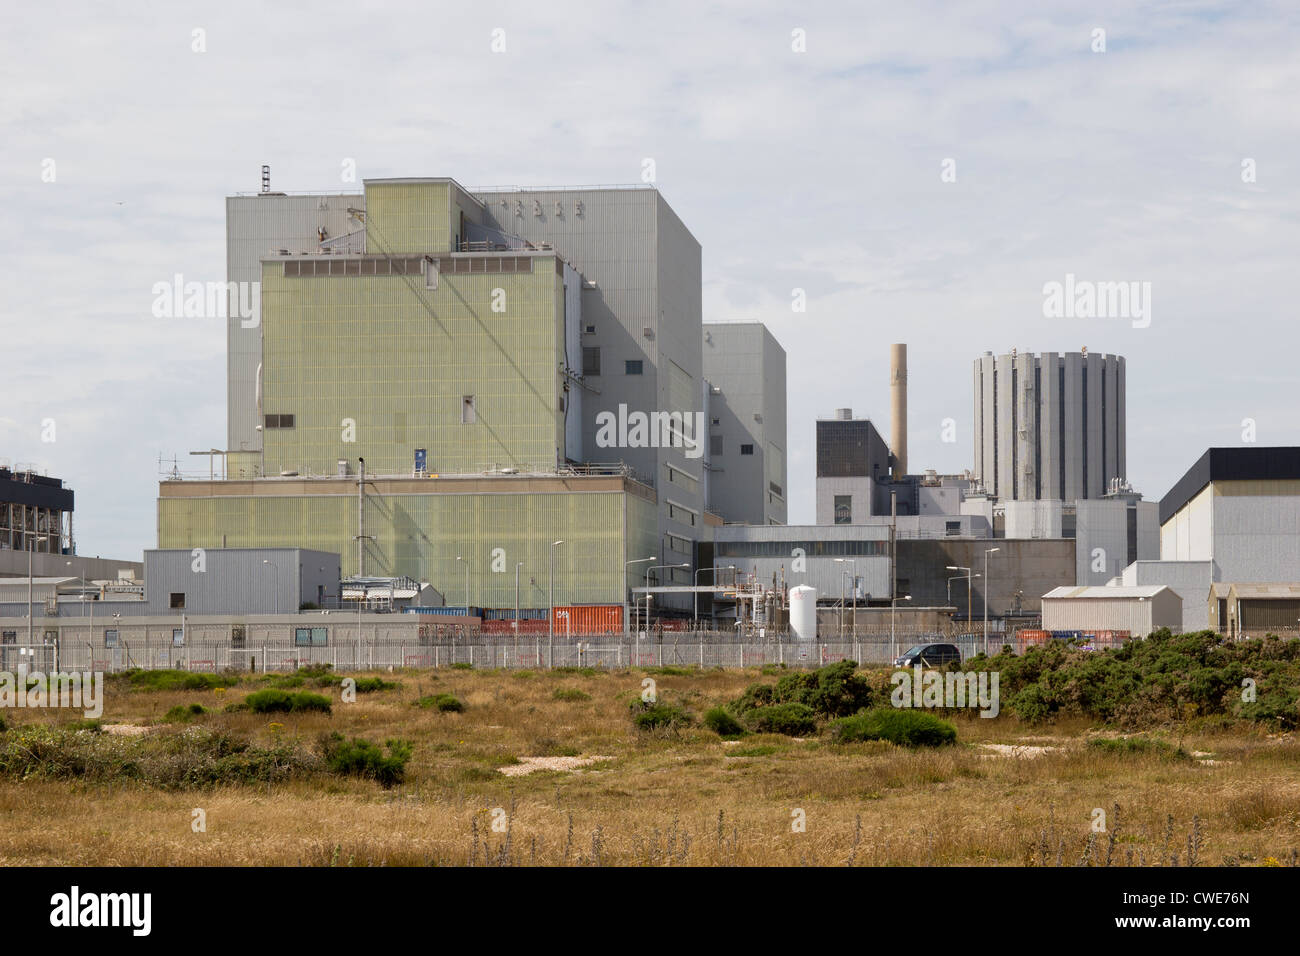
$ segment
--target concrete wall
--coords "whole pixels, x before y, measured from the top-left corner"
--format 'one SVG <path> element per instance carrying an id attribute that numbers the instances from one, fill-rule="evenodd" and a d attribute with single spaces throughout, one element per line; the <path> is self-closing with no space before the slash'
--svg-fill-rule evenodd
<path id="1" fill-rule="evenodd" d="M 32 554 L 32 572 L 35 577 L 85 577 L 87 581 L 96 580 L 118 580 L 120 571 L 129 570 L 138 579 L 143 575 L 143 563 L 139 561 L 105 559 L 80 555 L 51 554 L 37 552 Z M 28 556 L 24 552 L 0 549 L 0 578 L 9 576 L 26 577 L 28 573 Z"/>
<path id="2" fill-rule="evenodd" d="M 1210 626 L 1207 609 L 1212 578 L 1212 565 L 1209 561 L 1193 562 L 1180 562 L 1157 560 L 1141 560 L 1130 565 L 1124 570 L 1121 580 L 1122 586 L 1166 585 L 1182 597 L 1182 613 L 1181 620 L 1184 633 L 1205 629 Z"/>
<path id="3" fill-rule="evenodd" d="M 703 365 L 705 379 L 721 392 L 710 396 L 710 418 L 717 418 L 719 425 L 710 427 L 710 435 L 721 436 L 722 454 L 710 457 L 710 509 L 728 521 L 755 524 L 786 523 L 786 449 L 785 352 L 761 323 L 717 323 L 704 325 Z M 752 455 L 741 455 L 742 445 L 752 446 Z M 781 488 L 778 495 L 771 486 Z"/>
<path id="4" fill-rule="evenodd" d="M 941 605 L 952 603 L 964 615 L 967 605 L 965 580 L 952 580 L 950 603 L 947 577 L 962 573 L 945 570 L 949 566 L 972 567 L 975 574 L 984 574 L 984 550 L 996 546 L 1000 551 L 987 557 L 991 589 L 983 578 L 974 578 L 971 608 L 976 617 L 982 616 L 986 591 L 989 595 L 990 614 L 999 615 L 1011 610 L 1020 591 L 1022 610 L 1033 614 L 1041 607 L 1041 595 L 1054 587 L 1075 584 L 1075 542 L 1070 540 L 901 539 L 897 541 L 899 593 L 911 593 L 913 601 L 921 605 Z"/>
<path id="5" fill-rule="evenodd" d="M 835 497 L 847 495 L 850 499 L 850 524 L 857 524 L 873 514 L 872 504 L 875 493 L 875 481 L 867 477 L 847 478 L 843 477 L 825 478 L 818 477 L 816 481 L 816 520 L 818 525 L 832 525 L 836 524 L 835 513 Z"/>
<path id="6" fill-rule="evenodd" d="M 303 549 L 280 548 L 206 549 L 196 556 L 191 549 L 145 551 L 145 601 L 147 614 L 180 616 L 182 610 L 169 607 L 172 593 L 184 595 L 184 614 L 283 613 L 296 611 L 302 603 L 338 602 L 340 573 L 340 554 Z"/>

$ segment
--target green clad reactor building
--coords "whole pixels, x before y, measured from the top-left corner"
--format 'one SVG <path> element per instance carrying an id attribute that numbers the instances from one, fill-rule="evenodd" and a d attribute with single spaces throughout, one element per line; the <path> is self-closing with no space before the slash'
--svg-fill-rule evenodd
<path id="1" fill-rule="evenodd" d="M 721 521 L 708 497 L 709 387 L 702 370 L 700 246 L 654 187 L 468 191 L 449 178 L 367 180 L 361 193 L 304 195 L 264 191 L 227 199 L 227 279 L 231 305 L 228 326 L 228 432 L 222 479 L 162 481 L 158 505 L 159 548 L 294 547 L 339 552 L 345 576 L 405 576 L 433 584 L 451 605 L 506 608 L 527 608 L 547 607 L 554 566 L 554 604 L 622 604 L 653 568 L 651 584 L 692 584 L 695 543 Z M 690 608 L 691 595 L 665 596 L 667 607 Z"/>

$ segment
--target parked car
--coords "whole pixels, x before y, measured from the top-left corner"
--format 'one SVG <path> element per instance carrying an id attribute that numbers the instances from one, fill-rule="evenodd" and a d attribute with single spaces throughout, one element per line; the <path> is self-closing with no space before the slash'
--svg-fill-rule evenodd
<path id="1" fill-rule="evenodd" d="M 907 667 L 918 665 L 930 667 L 938 667 L 954 662 L 961 663 L 961 653 L 955 645 L 947 643 L 933 643 L 913 646 L 894 660 L 894 666 Z"/>

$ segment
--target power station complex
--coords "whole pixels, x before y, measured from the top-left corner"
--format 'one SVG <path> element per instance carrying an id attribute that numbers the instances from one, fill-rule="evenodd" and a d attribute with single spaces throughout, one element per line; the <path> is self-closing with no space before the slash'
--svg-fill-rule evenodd
<path id="1" fill-rule="evenodd" d="M 822 632 L 945 631 L 1100 628 L 1123 634 L 1164 626 L 1245 631 L 1300 620 L 1300 449 L 1212 448 L 1161 501 L 1146 500 L 1127 483 L 1126 362 L 1120 355 L 1076 352 L 985 354 L 973 360 L 973 468 L 956 475 L 908 467 L 907 346 L 890 345 L 889 428 L 843 407 L 816 423 L 816 524 L 788 525 L 786 352 L 763 324 L 703 322 L 700 243 L 652 186 L 468 190 L 451 178 L 367 179 L 361 192 L 301 195 L 271 191 L 266 169 L 261 192 L 227 199 L 228 432 L 209 479 L 165 479 L 158 487 L 158 550 L 113 575 L 74 556 L 70 492 L 55 479 L 0 473 L 0 576 L 25 573 L 22 549 L 45 553 L 40 582 L 0 581 L 0 624 L 8 644 L 41 595 L 42 633 L 59 642 L 63 617 L 86 616 L 87 646 L 116 647 L 130 625 L 184 643 L 190 615 L 242 647 L 260 614 L 312 649 L 342 640 L 340 609 L 410 610 L 409 623 L 459 620 L 489 633 L 502 621 L 575 633 L 681 627 L 756 633 L 787 627 L 791 591 L 817 611 Z"/>

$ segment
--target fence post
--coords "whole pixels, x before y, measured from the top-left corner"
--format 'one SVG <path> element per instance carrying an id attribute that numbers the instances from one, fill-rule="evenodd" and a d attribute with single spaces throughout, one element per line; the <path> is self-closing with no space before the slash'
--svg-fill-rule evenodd
<path id="1" fill-rule="evenodd" d="M 699 667 L 703 670 L 704 664 L 703 639 L 701 635 L 699 642 Z"/>

